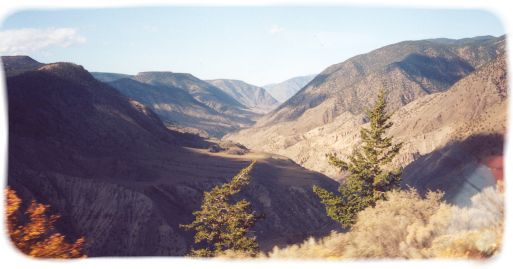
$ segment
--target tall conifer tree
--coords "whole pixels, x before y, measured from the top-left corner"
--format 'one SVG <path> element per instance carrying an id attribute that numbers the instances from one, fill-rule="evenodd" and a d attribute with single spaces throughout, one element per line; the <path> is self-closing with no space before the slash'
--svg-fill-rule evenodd
<path id="1" fill-rule="evenodd" d="M 256 221 L 257 217 L 252 212 L 250 202 L 244 199 L 240 200 L 234 204 L 230 203 L 230 198 L 241 191 L 241 189 L 250 183 L 250 174 L 255 164 L 254 160 L 250 165 L 243 169 L 228 182 L 220 186 L 216 186 L 212 190 L 205 192 L 200 210 L 193 213 L 195 218 L 192 223 L 180 226 L 185 229 L 195 231 L 194 242 L 201 247 L 197 249 L 192 248 L 190 256 L 209 257 L 219 256 L 228 253 L 234 254 L 239 253 L 245 256 L 256 256 L 259 250 L 259 247 L 255 236 L 250 236 L 251 230 Z"/>
<path id="2" fill-rule="evenodd" d="M 388 191 L 399 187 L 401 173 L 401 169 L 389 170 L 385 168 L 389 166 L 395 156 L 399 153 L 402 143 L 392 144 L 392 137 L 387 137 L 386 132 L 393 124 L 389 121 L 391 114 L 386 112 L 387 103 L 385 90 L 381 90 L 373 107 L 366 111 L 370 124 L 369 128 L 361 128 L 360 132 L 361 144 L 353 150 L 353 153 L 348 157 L 348 161 L 343 161 L 335 153 L 327 154 L 330 164 L 336 166 L 342 171 L 348 172 L 348 176 L 343 184 L 338 188 L 339 194 L 333 193 L 314 185 L 313 190 L 318 196 L 323 204 L 325 205 L 327 214 L 333 219 L 341 223 L 343 227 L 349 228 L 355 223 L 357 213 L 370 206 L 374 206 L 376 201 L 384 198 L 384 193 Z"/>

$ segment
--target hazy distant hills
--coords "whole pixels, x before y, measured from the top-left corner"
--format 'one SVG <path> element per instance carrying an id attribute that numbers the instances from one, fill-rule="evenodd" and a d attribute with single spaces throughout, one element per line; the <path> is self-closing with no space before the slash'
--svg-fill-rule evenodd
<path id="1" fill-rule="evenodd" d="M 51 209 L 62 216 L 58 223 L 59 229 L 69 240 L 83 235 L 86 239 L 86 250 L 89 256 L 112 256 L 185 255 L 192 243 L 192 234 L 181 230 L 177 225 L 190 222 L 193 217 L 192 212 L 199 208 L 203 192 L 229 179 L 252 160 L 257 160 L 250 185 L 240 195 L 251 202 L 255 211 L 265 214 L 265 219 L 258 222 L 254 229 L 262 248 L 267 251 L 274 246 L 299 242 L 311 235 L 324 235 L 338 226 L 325 215 L 324 209 L 310 190 L 315 183 L 330 189 L 336 188 L 336 183 L 321 174 L 309 171 L 281 156 L 258 152 L 242 153 L 228 149 L 240 146 L 225 143 L 220 145 L 221 151 L 214 154 L 207 149 L 213 143 L 196 136 L 168 130 L 150 108 L 125 96 L 112 87 L 95 79 L 81 66 L 69 63 L 39 64 L 35 66 L 25 58 L 2 58 L 3 64 L 12 67 L 6 80 L 7 86 L 9 125 L 8 182 L 26 202 L 32 199 L 51 205 Z M 151 83 L 141 86 L 142 82 L 127 78 L 120 79 L 130 83 L 130 91 L 144 90 L 158 92 L 164 85 L 168 91 L 188 92 L 181 88 L 174 88 L 149 74 L 145 78 L 153 77 Z M 172 98 L 181 98 L 200 109 L 214 109 L 196 102 L 187 95 L 177 94 Z M 197 93 L 208 89 L 198 89 L 189 81 L 190 90 Z M 213 96 L 211 105 L 226 96 Z M 157 98 L 159 93 L 152 93 L 151 98 Z"/>
<path id="2" fill-rule="evenodd" d="M 410 41 L 393 44 L 329 67 L 293 97 L 276 109 L 259 120 L 254 127 L 225 136 L 249 147 L 283 155 L 310 169 L 322 172 L 336 178 L 344 177 L 329 165 L 324 154 L 334 151 L 344 155 L 350 154 L 354 146 L 358 144 L 359 127 L 366 122 L 362 113 L 373 101 L 378 90 L 383 87 L 389 91 L 390 110 L 396 111 L 392 119 L 395 123 L 392 132 L 405 145 L 397 163 L 407 167 L 404 181 L 421 190 L 439 188 L 448 192 L 447 198 L 452 201 L 461 202 L 478 188 L 490 183 L 491 174 L 483 175 L 484 158 L 482 152 L 473 152 L 469 145 L 481 141 L 500 155 L 502 148 L 501 138 L 505 131 L 506 99 L 506 68 L 504 60 L 505 38 L 480 37 L 463 40 L 438 40 Z M 447 150 L 442 155 L 436 150 Z M 422 159 L 424 167 L 418 166 Z M 482 174 L 478 177 L 473 172 Z"/>
<path id="3" fill-rule="evenodd" d="M 229 95 L 254 112 L 264 114 L 270 111 L 278 106 L 280 103 L 263 88 L 249 84 L 239 80 L 218 79 L 216 80 L 206 80 L 211 84 L 222 90 Z"/>
<path id="4" fill-rule="evenodd" d="M 220 137 L 228 132 L 252 125 L 261 114 L 275 107 L 275 100 L 260 88 L 242 82 L 229 84 L 238 87 L 227 90 L 226 85 L 224 89 L 185 73 L 161 72 L 142 72 L 134 76 L 111 73 L 92 73 L 96 78 L 110 84 L 124 94 L 152 108 L 170 128 L 209 136 Z"/>
<path id="5" fill-rule="evenodd" d="M 156 86 L 170 86 L 185 90 L 192 96 L 199 101 L 219 112 L 237 113 L 242 111 L 246 107 L 220 89 L 187 73 L 159 72 L 140 72 L 133 78 L 136 80 L 148 84 Z"/>
<path id="6" fill-rule="evenodd" d="M 134 77 L 132 75 L 117 73 L 97 72 L 90 72 L 92 76 L 99 80 L 103 82 L 111 82 L 124 78 L 130 78 Z"/>
<path id="7" fill-rule="evenodd" d="M 281 103 L 286 101 L 295 94 L 316 76 L 314 75 L 307 75 L 305 76 L 300 76 L 289 79 L 279 83 L 275 83 L 262 86 L 262 88 L 266 89 L 269 93 Z"/>
<path id="8" fill-rule="evenodd" d="M 166 125 L 180 130 L 200 134 L 204 136 L 219 136 L 230 130 L 237 130 L 239 127 L 237 120 L 217 111 L 196 99 L 185 90 L 173 86 L 157 85 L 153 85 L 141 82 L 133 78 L 124 78 L 109 82 L 109 84 L 125 95 L 146 105 L 156 112 Z"/>

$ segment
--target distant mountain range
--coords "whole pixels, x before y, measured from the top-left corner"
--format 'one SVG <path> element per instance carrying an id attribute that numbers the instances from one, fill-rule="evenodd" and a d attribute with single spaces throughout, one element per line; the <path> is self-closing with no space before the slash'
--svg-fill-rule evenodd
<path id="1" fill-rule="evenodd" d="M 176 130 L 198 134 L 205 136 L 221 137 L 228 132 L 252 125 L 257 118 L 277 106 L 278 102 L 263 89 L 240 81 L 226 80 L 203 81 L 190 74 L 167 72 L 142 72 L 134 76 L 125 74 L 93 72 L 92 75 L 98 80 L 108 83 L 125 95 L 150 107 L 157 113 L 169 128 Z"/>
<path id="2" fill-rule="evenodd" d="M 218 79 L 216 80 L 206 80 L 211 84 L 217 87 L 244 105 L 251 110 L 255 112 L 264 114 L 270 111 L 278 106 L 280 103 L 263 88 L 252 85 L 239 80 Z"/>
<path id="3" fill-rule="evenodd" d="M 309 171 L 281 156 L 253 151 L 249 152 L 239 145 L 202 139 L 198 136 L 169 130 L 150 108 L 126 96 L 111 86 L 97 80 L 81 66 L 69 63 L 39 64 L 27 57 L 2 57 L 2 63 L 8 68 L 7 87 L 9 125 L 8 184 L 15 189 L 25 202 L 35 199 L 39 202 L 51 205 L 51 209 L 61 215 L 58 229 L 69 239 L 85 236 L 87 256 L 123 256 L 184 255 L 189 251 L 193 241 L 192 234 L 179 228 L 179 224 L 190 223 L 193 218 L 192 212 L 199 209 L 203 192 L 229 179 L 253 160 L 257 160 L 250 185 L 240 194 L 252 203 L 254 210 L 265 215 L 265 219 L 258 221 L 254 229 L 263 250 L 270 250 L 273 246 L 300 242 L 310 236 L 322 236 L 337 228 L 336 224 L 326 216 L 324 210 L 310 191 L 313 185 L 320 185 L 333 190 L 337 184 L 321 174 Z M 238 110 L 236 101 L 202 83 L 198 90 L 195 78 L 181 75 L 144 73 L 131 78 L 122 78 L 120 82 L 133 84 L 130 90 L 137 91 L 141 83 L 144 90 L 188 92 L 185 88 L 198 95 L 207 90 L 204 98 L 212 107 L 195 103 L 193 98 L 187 101 L 204 109 L 223 109 L 223 105 L 232 102 L 234 106 L 226 109 L 232 111 Z M 190 98 L 185 95 L 175 95 L 179 97 Z"/>
<path id="4" fill-rule="evenodd" d="M 307 75 L 305 76 L 300 76 L 289 79 L 279 83 L 275 83 L 262 86 L 262 88 L 266 89 L 269 93 L 281 103 L 285 102 L 313 79 L 316 75 Z"/>
<path id="5" fill-rule="evenodd" d="M 451 143 L 464 140 L 475 135 L 492 134 L 490 130 L 456 131 L 457 126 L 480 115 L 482 124 L 505 126 L 505 94 L 506 72 L 505 65 L 492 64 L 503 59 L 505 51 L 505 37 L 492 37 L 488 36 L 459 40 L 440 39 L 402 42 L 384 47 L 331 66 L 318 75 L 296 95 L 257 121 L 253 127 L 230 134 L 224 138 L 239 142 L 250 148 L 281 154 L 312 170 L 319 171 L 336 178 L 344 176 L 328 164 L 325 154 L 333 151 L 346 155 L 350 154 L 353 147 L 358 144 L 358 130 L 366 121 L 362 113 L 374 100 L 379 89 L 383 88 L 388 91 L 389 110 L 397 115 L 408 115 L 414 119 L 410 126 L 406 119 L 394 117 L 394 131 L 400 140 L 406 143 L 402 153 L 400 164 L 406 166 L 419 158 Z M 445 182 L 449 167 L 430 167 L 422 175 L 411 171 L 412 164 L 406 173 L 407 181 L 413 186 L 424 189 L 428 186 L 437 187 L 448 192 L 448 200 L 465 200 L 456 194 L 466 179 L 471 181 L 469 173 L 452 182 Z M 477 168 L 477 159 L 468 155 L 469 159 L 458 165 Z M 429 123 L 433 133 L 429 136 L 426 130 L 418 127 Z M 500 136 L 504 134 L 504 128 L 496 128 L 492 131 Z M 423 109 L 407 110 L 414 104 L 423 105 Z M 475 92 L 466 92 L 461 89 L 463 84 Z M 486 84 L 493 78 L 497 85 Z M 437 96 L 437 101 L 427 102 Z M 476 193 L 475 189 L 466 193 Z M 458 93 L 458 98 L 451 95 Z M 500 148 L 500 144 L 493 147 Z"/>
<path id="6" fill-rule="evenodd" d="M 90 72 L 96 79 L 101 81 L 104 82 L 111 82 L 124 78 L 130 78 L 134 77 L 132 75 L 117 73 L 97 72 Z"/>

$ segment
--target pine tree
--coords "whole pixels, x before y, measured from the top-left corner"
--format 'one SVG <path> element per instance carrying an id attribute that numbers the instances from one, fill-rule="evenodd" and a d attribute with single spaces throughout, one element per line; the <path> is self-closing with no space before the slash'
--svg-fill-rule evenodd
<path id="1" fill-rule="evenodd" d="M 191 256 L 208 257 L 213 257 L 222 255 L 229 251 L 232 255 L 238 253 L 253 257 L 259 252 L 259 247 L 255 236 L 250 235 L 250 230 L 254 225 L 258 217 L 252 213 L 250 202 L 244 199 L 238 201 L 234 204 L 230 203 L 230 198 L 241 191 L 241 189 L 250 183 L 250 174 L 255 164 L 254 160 L 250 165 L 243 169 L 228 182 L 220 186 L 216 186 L 212 190 L 205 192 L 200 210 L 193 213 L 195 218 L 192 223 L 185 225 L 181 225 L 182 229 L 195 231 L 194 242 L 203 247 L 196 249 L 193 248 L 190 254 Z"/>
<path id="2" fill-rule="evenodd" d="M 325 206 L 327 214 L 333 219 L 341 223 L 343 227 L 349 228 L 355 223 L 357 213 L 370 206 L 374 206 L 377 200 L 384 199 L 384 193 L 388 191 L 399 187 L 401 173 L 401 169 L 387 170 L 386 168 L 390 164 L 401 148 L 402 143 L 392 144 L 392 137 L 387 137 L 386 132 L 393 124 L 389 121 L 391 114 L 386 112 L 387 103 L 385 90 L 381 90 L 378 95 L 377 99 L 372 108 L 366 111 L 367 116 L 370 122 L 369 128 L 361 128 L 360 133 L 361 145 L 355 148 L 349 157 L 347 162 L 339 158 L 335 153 L 327 154 L 329 163 L 343 171 L 348 172 L 348 176 L 338 190 L 339 194 L 333 193 L 314 185 L 313 190 L 317 195 Z"/>
<path id="3" fill-rule="evenodd" d="M 25 212 L 20 212 L 22 201 L 16 194 L 14 190 L 7 188 L 5 191 L 7 198 L 7 205 L 6 209 L 7 217 L 7 226 L 10 237 L 15 246 L 24 253 L 32 257 L 45 258 L 75 258 L 86 257 L 83 253 L 83 248 L 85 241 L 83 237 L 71 243 L 66 242 L 65 237 L 61 234 L 55 231 L 54 224 L 60 216 L 56 215 L 47 216 L 46 213 L 49 206 L 32 201 Z"/>

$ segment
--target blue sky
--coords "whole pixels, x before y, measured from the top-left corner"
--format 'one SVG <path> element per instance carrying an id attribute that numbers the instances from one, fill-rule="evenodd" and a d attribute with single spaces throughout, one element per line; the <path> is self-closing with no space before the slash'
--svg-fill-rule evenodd
<path id="1" fill-rule="evenodd" d="M 134 74 L 140 71 L 169 71 L 190 73 L 202 79 L 226 78 L 243 80 L 256 85 L 279 82 L 294 76 L 319 73 L 327 67 L 351 57 L 399 41 L 441 37 L 460 38 L 487 35 L 499 36 L 505 33 L 500 19 L 488 12 L 475 10 L 447 10 L 376 8 L 350 8 L 342 6 L 331 7 L 172 7 L 20 11 L 4 19 L 0 32 L 0 51 L 2 55 L 27 54 L 42 62 L 68 61 L 83 65 L 87 70 Z"/>

